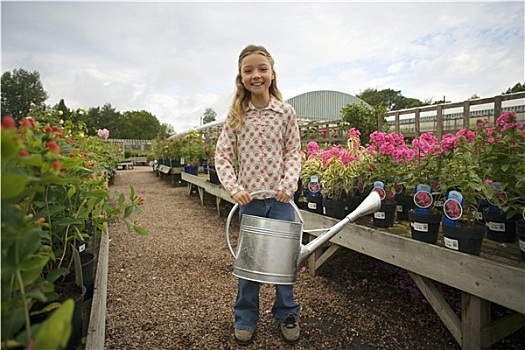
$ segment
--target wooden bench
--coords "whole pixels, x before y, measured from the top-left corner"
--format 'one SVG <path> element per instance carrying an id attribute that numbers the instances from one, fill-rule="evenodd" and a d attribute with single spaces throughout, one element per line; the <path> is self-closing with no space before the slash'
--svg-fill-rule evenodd
<path id="1" fill-rule="evenodd" d="M 133 162 L 129 161 L 124 161 L 126 162 L 118 162 L 117 167 L 117 169 L 127 170 L 135 168 L 134 167 Z"/>
<path id="2" fill-rule="evenodd" d="M 471 255 L 454 251 L 440 245 L 421 242 L 387 230 L 367 226 L 366 216 L 346 226 L 330 240 L 327 250 L 319 249 L 309 257 L 309 273 L 314 276 L 321 271 L 340 249 L 344 248 L 353 250 L 406 270 L 431 306 L 458 343 L 464 349 L 489 349 L 491 345 L 502 339 L 525 325 L 525 275 L 524 262 L 519 261 L 517 247 L 506 257 L 493 255 L 487 252 L 486 243 L 480 256 Z M 204 192 L 216 196 L 217 210 L 221 200 L 234 202 L 221 185 L 212 184 L 204 178 L 182 172 L 182 179 L 188 183 L 189 194 L 196 188 L 202 204 Z M 301 210 L 305 228 L 305 238 L 312 239 L 318 236 L 340 221 L 323 215 Z M 462 291 L 461 317 L 457 316 L 434 282 L 434 280 Z M 490 316 L 491 303 L 503 306 L 514 312 L 497 320 L 492 320 Z"/>

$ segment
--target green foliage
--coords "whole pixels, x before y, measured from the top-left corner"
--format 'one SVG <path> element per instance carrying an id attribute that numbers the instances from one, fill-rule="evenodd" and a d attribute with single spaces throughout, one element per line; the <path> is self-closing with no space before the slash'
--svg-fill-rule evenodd
<path id="1" fill-rule="evenodd" d="M 211 108 L 207 108 L 202 116 L 202 124 L 206 124 L 212 122 L 216 120 L 217 113 Z"/>
<path id="2" fill-rule="evenodd" d="M 30 72 L 23 69 L 16 69 L 11 72 L 6 72 L 2 74 L 1 81 L 1 104 L 2 116 L 11 114 L 18 124 L 28 113 L 32 105 L 39 108 L 43 108 L 45 100 L 49 98 L 40 81 L 40 74 L 36 71 Z"/>
<path id="3" fill-rule="evenodd" d="M 506 92 L 502 94 L 509 94 L 518 92 L 525 91 L 525 83 L 521 84 L 523 83 L 517 82 L 512 88 L 508 88 Z"/>
<path id="4" fill-rule="evenodd" d="M 119 120 L 122 113 L 119 112 L 108 103 L 107 103 L 102 107 L 97 107 L 89 108 L 87 113 L 79 120 L 85 123 L 88 135 L 92 136 L 97 135 L 97 131 L 104 128 L 112 131 L 111 138 L 127 138 L 125 137 L 121 137 L 119 130 Z"/>
<path id="5" fill-rule="evenodd" d="M 122 114 L 119 120 L 119 128 L 118 132 L 115 136 L 115 138 L 137 139 L 148 140 L 154 139 L 161 134 L 161 125 L 155 116 L 146 111 L 142 110 L 143 111 L 127 111 Z"/>
<path id="6" fill-rule="evenodd" d="M 349 129 L 354 128 L 361 131 L 361 140 L 362 144 L 367 144 L 369 141 L 369 136 L 373 131 L 377 130 L 378 120 L 378 115 L 382 115 L 385 111 L 384 107 L 380 106 L 375 107 L 372 109 L 368 108 L 365 104 L 362 103 L 358 104 L 349 104 L 343 107 L 341 111 L 342 119 L 347 124 Z M 386 122 L 383 122 L 383 126 L 388 127 Z"/>
<path id="7" fill-rule="evenodd" d="M 199 165 L 201 161 L 205 156 L 205 142 L 202 134 L 196 131 L 192 131 L 175 143 L 176 147 L 180 147 L 180 158 L 184 159 L 185 164 L 194 166 Z"/>
<path id="8" fill-rule="evenodd" d="M 408 98 L 401 95 L 401 91 L 396 91 L 392 89 L 384 89 L 379 91 L 376 89 L 367 88 L 362 92 L 356 95 L 356 96 L 365 101 L 372 106 L 375 107 L 383 106 L 389 111 L 417 107 L 425 105 L 426 103 L 414 98 Z"/>
<path id="9" fill-rule="evenodd" d="M 67 266 L 71 264 L 72 248 L 94 233 L 93 229 L 88 227 L 87 222 L 106 233 L 106 223 L 113 218 L 122 218 L 128 228 L 142 235 L 147 233 L 131 214 L 141 212 L 142 199 L 131 190 L 132 195 L 115 204 L 108 188 L 107 183 L 116 165 L 118 155 L 113 144 L 97 136 L 86 136 L 83 124 L 74 124 L 71 120 L 61 121 L 61 116 L 63 111 L 50 110 L 46 111 L 29 111 L 36 118 L 26 117 L 17 129 L 12 120 L 4 118 L 1 131 L 1 185 L 2 189 L 1 198 L 1 251 L 2 257 L 1 310 L 2 344 L 11 341 L 22 329 L 25 335 L 22 340 L 25 346 L 35 339 L 35 332 L 29 318 L 29 311 L 36 301 L 45 302 L 53 301 L 57 297 L 53 284 L 68 272 Z M 60 121 L 58 125 L 39 122 L 44 120 Z M 77 116 L 72 112 L 72 120 Z M 62 327 L 57 324 L 49 327 Z"/>

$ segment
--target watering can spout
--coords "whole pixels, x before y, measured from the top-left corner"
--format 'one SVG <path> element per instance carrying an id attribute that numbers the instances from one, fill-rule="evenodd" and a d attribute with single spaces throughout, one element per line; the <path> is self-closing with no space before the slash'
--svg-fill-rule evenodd
<path id="1" fill-rule="evenodd" d="M 297 265 L 298 267 L 313 253 L 337 234 L 347 224 L 354 221 L 359 217 L 377 212 L 381 206 L 381 201 L 380 196 L 376 191 L 372 191 L 356 209 L 335 225 L 319 236 L 314 240 L 305 245 L 302 245 L 300 251 Z"/>

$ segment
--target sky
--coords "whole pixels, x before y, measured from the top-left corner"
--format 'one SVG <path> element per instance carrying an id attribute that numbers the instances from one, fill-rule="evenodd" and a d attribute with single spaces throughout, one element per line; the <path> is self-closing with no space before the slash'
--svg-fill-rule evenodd
<path id="1" fill-rule="evenodd" d="M 44 89 L 50 94 L 46 104 L 53 106 L 63 99 L 69 109 L 100 107 L 108 103 L 119 112 L 145 110 L 156 116 L 160 123 L 170 124 L 177 133 L 199 125 L 206 109 L 211 107 L 217 114 L 217 120 L 225 119 L 234 94 L 238 55 L 249 44 L 264 45 L 274 58 L 278 86 L 285 100 L 310 91 L 331 90 L 356 95 L 367 89 L 394 89 L 406 97 L 435 101 L 444 99 L 454 102 L 465 101 L 475 94 L 482 98 L 497 96 L 519 82 L 525 83 L 524 42 L 524 1 L 468 1 L 298 2 L 209 2 L 193 1 L 127 2 L 1 1 L 1 39 L 2 73 L 16 69 L 39 72 Z"/>

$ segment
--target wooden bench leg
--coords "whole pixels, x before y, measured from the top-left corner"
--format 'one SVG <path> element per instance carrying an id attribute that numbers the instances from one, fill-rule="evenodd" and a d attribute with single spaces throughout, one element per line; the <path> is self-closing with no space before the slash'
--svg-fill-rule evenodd
<path id="1" fill-rule="evenodd" d="M 204 206 L 204 188 L 200 187 L 197 187 L 198 193 L 200 198 L 201 204 L 202 205 Z"/>
<path id="2" fill-rule="evenodd" d="M 221 215 L 220 210 L 220 206 L 221 198 L 217 196 L 216 199 L 216 205 L 217 213 L 220 218 Z"/>
<path id="3" fill-rule="evenodd" d="M 462 338 L 461 347 L 466 350 L 473 349 L 487 350 L 490 349 L 490 344 L 487 348 L 482 342 L 482 333 L 481 335 L 482 328 L 490 324 L 490 302 L 468 293 L 462 291 L 462 314 L 461 318 L 462 330 Z"/>

